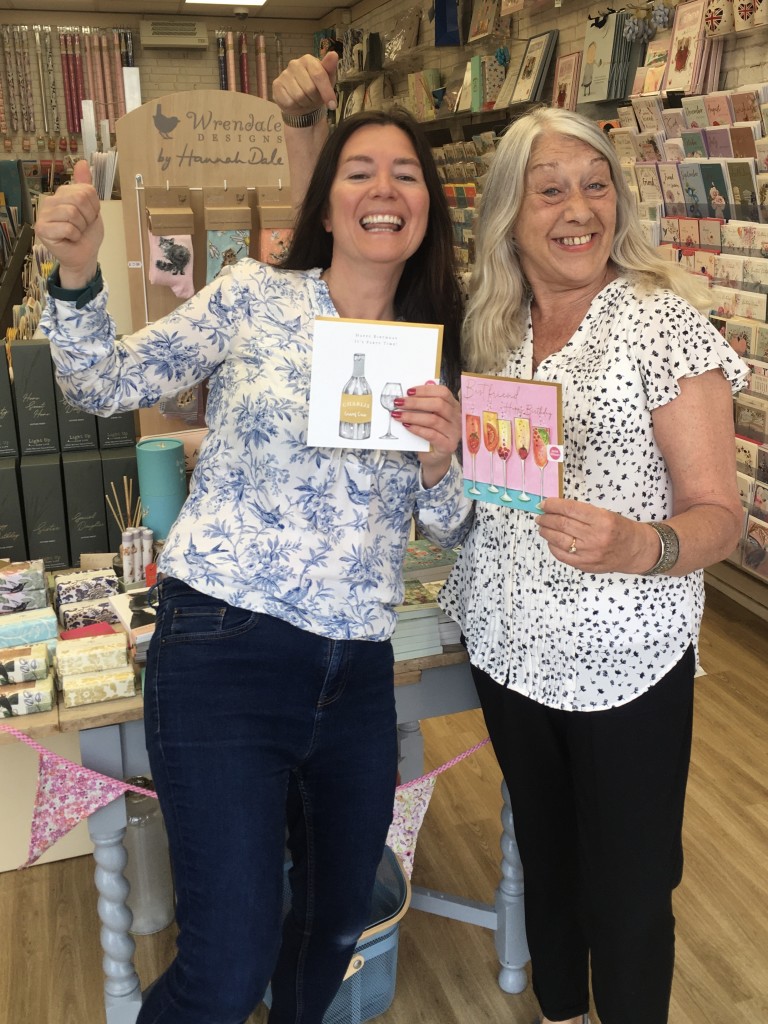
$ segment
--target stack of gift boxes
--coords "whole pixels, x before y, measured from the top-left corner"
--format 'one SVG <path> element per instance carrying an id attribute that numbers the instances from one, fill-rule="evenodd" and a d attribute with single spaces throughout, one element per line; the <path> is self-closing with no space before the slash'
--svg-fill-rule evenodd
<path id="1" fill-rule="evenodd" d="M 53 607 L 49 603 L 47 581 L 43 559 L 33 561 L 0 563 L 0 719 L 53 710 L 57 702 L 56 689 L 61 689 L 63 706 L 71 707 L 133 696 L 135 692 L 136 672 L 131 660 L 125 631 L 109 623 L 118 621 L 109 601 L 119 590 L 119 581 L 112 569 L 88 572 L 76 571 L 57 574 L 53 579 Z M 59 630 L 83 634 L 62 639 Z"/>

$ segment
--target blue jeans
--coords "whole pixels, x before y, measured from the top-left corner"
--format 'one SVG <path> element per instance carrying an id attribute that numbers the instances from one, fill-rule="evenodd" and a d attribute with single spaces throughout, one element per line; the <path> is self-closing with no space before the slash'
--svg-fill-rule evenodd
<path id="1" fill-rule="evenodd" d="M 176 959 L 146 995 L 137 1024 L 244 1024 L 272 980 L 271 1024 L 319 1024 L 340 985 L 360 933 L 367 926 L 373 883 L 393 811 L 397 755 L 392 648 L 389 642 L 328 640 L 266 615 L 238 609 L 200 593 L 174 578 L 161 581 L 157 625 L 149 650 L 145 687 L 145 729 L 151 768 L 168 831 L 177 896 L 178 949 Z M 283 923 L 282 904 L 286 834 L 293 864 L 291 872 L 292 907 Z"/>

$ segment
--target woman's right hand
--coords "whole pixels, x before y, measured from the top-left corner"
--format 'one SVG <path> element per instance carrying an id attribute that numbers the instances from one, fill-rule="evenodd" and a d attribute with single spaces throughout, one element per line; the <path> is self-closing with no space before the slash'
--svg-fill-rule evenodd
<path id="1" fill-rule="evenodd" d="M 273 82 L 272 98 L 284 114 L 295 116 L 312 112 L 323 106 L 332 109 L 336 108 L 335 85 L 339 55 L 330 50 L 321 60 L 310 54 L 291 60 L 287 66 Z"/>
<path id="2" fill-rule="evenodd" d="M 75 164 L 71 183 L 60 186 L 53 195 L 44 197 L 41 201 L 34 227 L 36 239 L 48 249 L 59 263 L 61 287 L 74 290 L 85 286 L 97 273 L 98 253 L 104 237 L 104 229 L 98 192 L 92 185 L 90 167 L 84 159 Z"/>

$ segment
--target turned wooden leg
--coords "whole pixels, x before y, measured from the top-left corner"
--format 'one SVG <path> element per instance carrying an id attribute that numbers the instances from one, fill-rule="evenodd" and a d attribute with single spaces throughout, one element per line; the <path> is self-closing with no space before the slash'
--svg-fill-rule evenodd
<path id="1" fill-rule="evenodd" d="M 501 839 L 502 861 L 502 879 L 497 890 L 495 902 L 497 921 L 495 940 L 497 953 L 502 966 L 499 976 L 499 985 L 506 993 L 520 993 L 528 986 L 525 966 L 530 958 L 526 938 L 524 918 L 524 894 L 523 875 L 506 784 L 502 783 L 503 804 L 501 816 L 503 830 Z"/>

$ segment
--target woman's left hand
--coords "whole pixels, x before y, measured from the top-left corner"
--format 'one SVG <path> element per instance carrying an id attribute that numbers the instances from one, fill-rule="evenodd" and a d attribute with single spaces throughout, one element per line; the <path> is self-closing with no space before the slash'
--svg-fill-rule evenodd
<path id="1" fill-rule="evenodd" d="M 547 498 L 543 504 L 543 512 L 536 520 L 540 534 L 547 543 L 553 556 L 559 560 L 583 571 L 592 573 L 621 572 L 630 574 L 643 573 L 653 565 L 658 554 L 658 539 L 650 526 L 630 519 L 608 509 L 571 499 Z"/>
<path id="2" fill-rule="evenodd" d="M 405 397 L 396 400 L 393 416 L 415 435 L 428 441 L 431 446 L 430 452 L 420 452 L 418 456 L 422 464 L 422 480 L 425 487 L 433 487 L 441 480 L 450 467 L 451 459 L 461 440 L 461 417 L 460 404 L 448 388 L 430 381 L 423 385 L 409 388 Z"/>

